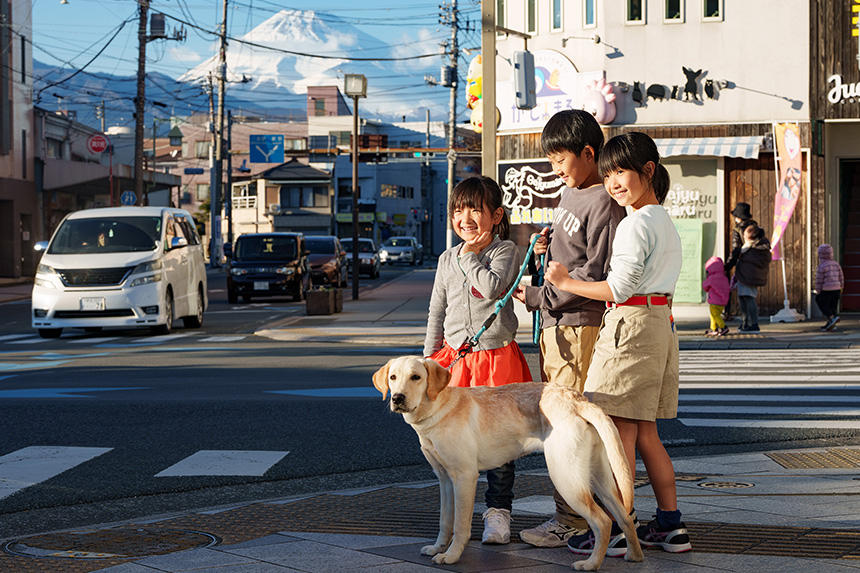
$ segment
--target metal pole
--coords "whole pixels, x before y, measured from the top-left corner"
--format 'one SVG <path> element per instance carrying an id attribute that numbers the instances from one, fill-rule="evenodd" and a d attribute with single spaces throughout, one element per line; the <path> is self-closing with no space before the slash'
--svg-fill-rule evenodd
<path id="1" fill-rule="evenodd" d="M 228 0 L 223 0 L 223 8 L 222 23 L 219 30 L 220 42 L 219 52 L 218 105 L 214 160 L 215 186 L 211 191 L 212 227 L 212 246 L 210 252 L 210 267 L 220 267 L 221 243 L 221 210 L 223 177 L 224 107 L 226 76 L 226 36 L 228 5 Z"/>
<path id="2" fill-rule="evenodd" d="M 135 131 L 134 164 L 134 188 L 137 205 L 145 204 L 144 197 L 143 170 L 144 121 L 145 103 L 145 67 L 147 35 L 147 24 L 146 19 L 149 6 L 149 0 L 139 0 L 139 22 L 138 37 L 139 43 L 138 56 L 137 89 L 135 101 Z"/>
<path id="3" fill-rule="evenodd" d="M 496 17 L 496 8 L 494 0 L 483 0 L 481 8 L 482 20 L 481 38 L 482 52 L 482 75 L 483 79 L 482 96 L 482 104 L 483 108 L 481 141 L 482 145 L 482 175 L 495 178 L 496 162 L 496 95 L 495 91 L 496 79 L 495 55 L 496 51 L 496 33 L 495 29 Z"/>
<path id="4" fill-rule="evenodd" d="M 354 96 L 352 151 L 352 258 L 352 300 L 358 300 L 359 296 L 359 247 L 358 243 L 359 235 L 358 231 L 359 215 L 358 197 L 359 193 L 358 186 L 358 129 L 359 125 L 358 118 L 358 108 L 359 96 Z"/>
<path id="5" fill-rule="evenodd" d="M 225 195 L 225 210 L 228 223 L 227 234 L 228 243 L 232 244 L 233 240 L 232 198 L 232 126 L 233 122 L 231 110 L 227 110 L 227 142 L 226 157 L 227 165 L 226 172 L 227 181 Z"/>
<path id="6" fill-rule="evenodd" d="M 455 182 L 456 166 L 456 153 L 454 149 L 456 141 L 456 116 L 458 65 L 459 52 L 458 41 L 457 0 L 451 0 L 451 42 L 450 65 L 453 69 L 453 75 L 450 97 L 449 111 L 448 162 L 448 175 L 446 207 L 452 193 Z M 446 216 L 446 249 L 453 246 L 454 235 L 450 217 Z"/>
<path id="7" fill-rule="evenodd" d="M 156 183 L 155 179 L 156 177 L 156 140 L 157 122 L 157 118 L 153 117 L 152 145 L 152 160 L 151 164 L 152 180 L 151 184 L 153 192 L 157 189 L 155 187 Z M 146 205 L 148 205 L 148 192 L 147 197 Z M 149 186 L 148 184 L 147 188 L 148 190 Z"/>

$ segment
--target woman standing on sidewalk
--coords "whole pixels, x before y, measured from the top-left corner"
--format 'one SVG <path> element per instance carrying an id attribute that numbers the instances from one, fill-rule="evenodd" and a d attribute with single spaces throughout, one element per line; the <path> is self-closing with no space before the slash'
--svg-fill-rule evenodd
<path id="1" fill-rule="evenodd" d="M 449 201 L 449 211 L 453 230 L 464 241 L 440 254 L 430 304 L 424 354 L 448 368 L 456 359 L 458 349 L 480 330 L 484 322 L 495 310 L 495 302 L 504 296 L 517 276 L 520 263 L 517 248 L 513 242 L 508 240 L 509 222 L 502 204 L 502 192 L 495 181 L 487 177 L 471 177 L 456 184 Z M 475 347 L 452 366 L 450 386 L 494 386 L 532 380 L 525 358 L 515 340 L 518 323 L 511 300 L 492 324 L 483 334 Z M 508 543 L 510 536 L 510 514 L 513 499 L 514 465 L 513 460 L 503 466 L 486 472 L 488 488 L 484 497 L 488 508 L 484 515 L 483 543 Z"/>

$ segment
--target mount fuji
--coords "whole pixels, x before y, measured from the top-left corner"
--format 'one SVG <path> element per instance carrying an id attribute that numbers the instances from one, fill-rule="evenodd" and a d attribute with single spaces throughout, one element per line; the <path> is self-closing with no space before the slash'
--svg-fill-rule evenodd
<path id="1" fill-rule="evenodd" d="M 433 40 L 417 38 L 407 46 L 394 46 L 364 32 L 333 14 L 306 10 L 285 9 L 273 15 L 236 41 L 228 41 L 226 56 L 228 89 L 231 96 L 261 105 L 289 103 L 288 107 L 304 107 L 304 98 L 308 86 L 342 86 L 344 73 L 359 73 L 368 77 L 368 94 L 361 106 L 372 113 L 391 118 L 405 115 L 423 118 L 423 108 L 430 108 L 434 116 L 442 117 L 449 94 L 446 89 L 427 86 L 422 89 L 424 75 L 440 64 L 441 59 L 429 58 L 401 61 L 353 61 L 338 57 L 377 58 L 401 57 L 433 52 L 439 45 Z M 214 55 L 179 77 L 179 82 L 198 82 L 218 72 L 218 55 Z M 397 97 L 397 91 L 412 87 L 407 97 Z"/>

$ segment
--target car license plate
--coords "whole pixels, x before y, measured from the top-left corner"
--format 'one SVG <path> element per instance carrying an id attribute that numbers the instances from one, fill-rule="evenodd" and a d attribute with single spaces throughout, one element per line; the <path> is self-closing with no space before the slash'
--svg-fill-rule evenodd
<path id="1" fill-rule="evenodd" d="M 269 288 L 269 283 L 266 281 L 254 281 L 254 290 L 268 290 Z"/>
<path id="2" fill-rule="evenodd" d="M 83 297 L 80 301 L 80 310 L 85 311 L 101 311 L 105 310 L 105 298 L 97 297 Z"/>

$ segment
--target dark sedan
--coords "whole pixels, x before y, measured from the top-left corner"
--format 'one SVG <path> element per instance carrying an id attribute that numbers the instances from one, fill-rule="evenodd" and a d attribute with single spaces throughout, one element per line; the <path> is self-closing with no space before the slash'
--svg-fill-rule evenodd
<path id="1" fill-rule="evenodd" d="M 252 297 L 291 296 L 296 300 L 302 300 L 310 285 L 307 254 L 303 236 L 299 233 L 261 233 L 257 234 L 243 234 L 237 239 L 228 262 L 227 286 L 229 303 L 235 304 L 240 296 L 247 303 Z"/>
<path id="2" fill-rule="evenodd" d="M 346 253 L 337 237 L 329 235 L 322 236 L 305 236 L 305 244 L 308 251 L 308 262 L 310 267 L 311 281 L 314 286 L 324 286 L 345 287 L 347 283 L 347 276 Z"/>

